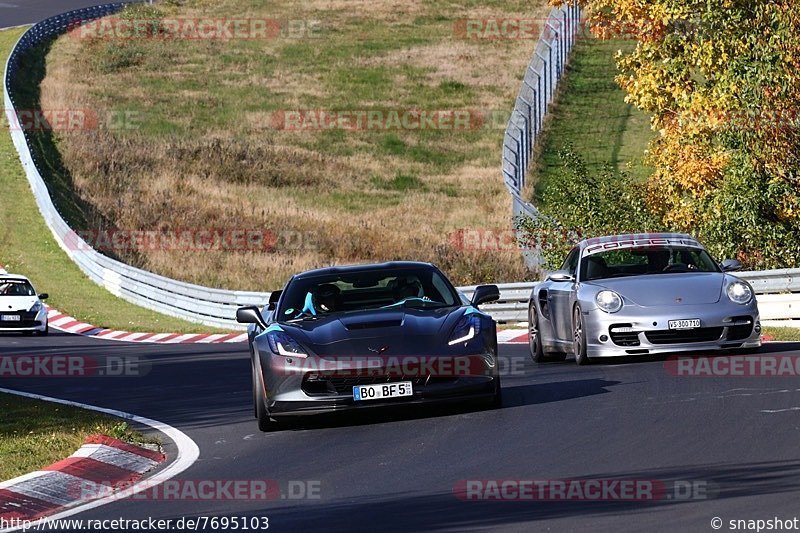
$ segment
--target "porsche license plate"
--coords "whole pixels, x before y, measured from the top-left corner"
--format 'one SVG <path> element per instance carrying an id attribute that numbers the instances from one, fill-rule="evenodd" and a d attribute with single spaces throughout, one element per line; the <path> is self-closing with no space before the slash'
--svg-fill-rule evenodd
<path id="1" fill-rule="evenodd" d="M 399 397 L 412 396 L 413 394 L 411 382 L 398 382 L 374 385 L 353 386 L 353 396 L 356 401 L 374 400 Z"/>
<path id="2" fill-rule="evenodd" d="M 18 322 L 22 319 L 20 315 L 1 315 L 0 318 L 1 321 L 12 322 Z"/>
<path id="3" fill-rule="evenodd" d="M 672 320 L 668 322 L 669 330 L 677 330 L 696 329 L 701 327 L 701 323 L 700 319 L 683 319 L 679 320 Z"/>

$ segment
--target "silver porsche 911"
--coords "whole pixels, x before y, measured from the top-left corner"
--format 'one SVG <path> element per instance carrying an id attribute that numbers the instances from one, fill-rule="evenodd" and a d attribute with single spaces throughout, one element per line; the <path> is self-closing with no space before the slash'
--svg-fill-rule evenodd
<path id="1" fill-rule="evenodd" d="M 551 274 L 533 289 L 528 305 L 531 355 L 535 361 L 562 360 L 571 352 L 580 366 L 596 358 L 705 350 L 752 349 L 760 347 L 760 317 L 753 289 L 748 283 L 728 273 L 742 268 L 738 261 L 728 260 L 718 265 L 699 242 L 687 234 L 661 234 L 611 236 L 584 240 L 572 249 L 560 270 Z"/>

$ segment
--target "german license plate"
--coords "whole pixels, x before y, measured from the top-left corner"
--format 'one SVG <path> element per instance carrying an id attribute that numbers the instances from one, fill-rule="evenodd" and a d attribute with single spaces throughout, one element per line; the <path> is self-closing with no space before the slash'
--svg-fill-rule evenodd
<path id="1" fill-rule="evenodd" d="M 1 315 L 0 317 L 0 321 L 13 322 L 17 322 L 21 321 L 21 316 L 19 315 Z"/>
<path id="2" fill-rule="evenodd" d="M 412 382 L 397 382 L 395 383 L 390 383 L 374 385 L 353 386 L 353 396 L 356 401 L 376 400 L 390 398 L 413 396 L 412 386 Z"/>
<path id="3" fill-rule="evenodd" d="M 701 323 L 700 319 L 682 319 L 680 320 L 669 320 L 668 325 L 670 330 L 677 330 L 696 329 L 701 327 Z"/>

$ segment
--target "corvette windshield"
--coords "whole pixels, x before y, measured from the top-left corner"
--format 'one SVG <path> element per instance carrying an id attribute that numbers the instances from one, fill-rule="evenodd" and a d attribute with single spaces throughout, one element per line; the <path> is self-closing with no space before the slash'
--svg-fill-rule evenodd
<path id="1" fill-rule="evenodd" d="M 588 281 L 618 277 L 652 275 L 662 275 L 676 273 L 717 272 L 721 270 L 705 250 L 692 247 L 647 247 L 620 249 L 595 253 L 582 258 L 580 276 L 582 281 Z"/>
<path id="2" fill-rule="evenodd" d="M 31 284 L 24 280 L 4 279 L 0 279 L 0 297 L 7 296 L 35 296 L 36 294 Z"/>
<path id="3" fill-rule="evenodd" d="M 378 270 L 319 276 L 296 280 L 288 286 L 278 311 L 281 320 L 287 320 L 317 317 L 333 313 L 381 309 L 414 308 L 423 308 L 428 309 L 461 305 L 457 294 L 450 284 L 437 271 L 430 269 L 403 269 L 394 271 Z"/>

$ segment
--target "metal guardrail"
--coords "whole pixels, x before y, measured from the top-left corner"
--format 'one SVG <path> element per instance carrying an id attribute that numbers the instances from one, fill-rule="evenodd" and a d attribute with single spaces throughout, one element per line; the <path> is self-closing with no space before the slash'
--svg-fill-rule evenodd
<path id="1" fill-rule="evenodd" d="M 555 96 L 557 84 L 560 80 L 580 29 L 581 10 L 576 4 L 567 4 L 561 7 L 552 9 L 544 24 L 542 34 L 535 47 L 531 61 L 527 67 L 523 79 L 504 137 L 502 152 L 502 172 L 506 186 L 512 197 L 512 212 L 514 217 L 525 215 L 534 218 L 539 216 L 538 210 L 530 203 L 524 200 L 523 195 L 531 157 L 550 105 Z"/>
<path id="2" fill-rule="evenodd" d="M 69 227 L 54 205 L 31 151 L 27 133 L 11 127 L 11 135 L 40 210 L 57 243 L 88 277 L 114 294 L 134 304 L 171 316 L 215 327 L 230 329 L 244 329 L 235 320 L 235 309 L 242 305 L 265 305 L 270 293 L 221 290 L 185 283 L 135 268 L 105 256 L 94 250 Z M 504 171 L 506 182 L 515 198 L 515 214 L 519 210 L 535 214 L 535 208 L 521 199 L 520 193 L 524 184 L 530 152 L 572 45 L 581 14 L 575 6 L 553 10 L 546 25 L 551 33 L 544 36 L 537 46 L 534 60 L 528 68 L 504 144 Z M 21 55 L 36 46 L 60 35 L 77 21 L 88 20 L 112 14 L 124 7 L 127 3 L 117 3 L 78 10 L 51 18 L 33 26 L 18 41 L 6 65 L 4 79 L 4 102 L 10 125 L 17 123 L 17 112 L 12 91 L 12 82 L 18 68 Z M 788 291 L 800 291 L 800 269 L 742 273 L 741 277 L 750 281 L 763 300 L 762 313 L 767 309 L 765 318 L 800 318 L 800 294 L 790 295 L 776 294 Z M 535 284 L 531 283 L 501 284 L 501 301 L 483 307 L 500 323 L 527 321 L 527 298 Z M 470 296 L 475 287 L 463 287 L 461 291 Z M 514 144 L 507 144 L 510 137 Z"/>
<path id="3" fill-rule="evenodd" d="M 800 320 L 800 269 L 786 269 L 782 270 L 741 272 L 733 274 L 740 278 L 747 280 L 753 287 L 756 293 L 762 320 Z M 527 309 L 528 299 L 536 283 L 515 283 L 501 285 L 501 300 L 497 303 L 483 306 L 483 309 L 493 316 L 499 323 L 527 323 Z M 474 290 L 474 286 L 461 289 L 469 298 Z"/>
<path id="4" fill-rule="evenodd" d="M 12 126 L 18 122 L 12 82 L 18 70 L 20 57 L 31 49 L 64 33 L 75 23 L 114 14 L 132 2 L 102 5 L 73 11 L 47 19 L 31 27 L 19 40 L 9 56 L 4 75 L 4 105 L 11 128 L 11 135 L 39 208 L 57 243 L 88 277 L 114 294 L 134 304 L 171 316 L 215 327 L 230 329 L 243 329 L 235 320 L 235 309 L 241 305 L 263 305 L 268 301 L 269 293 L 221 290 L 181 282 L 135 268 L 105 256 L 94 250 L 69 227 L 54 205 L 30 148 L 30 139 L 27 132 Z"/>

